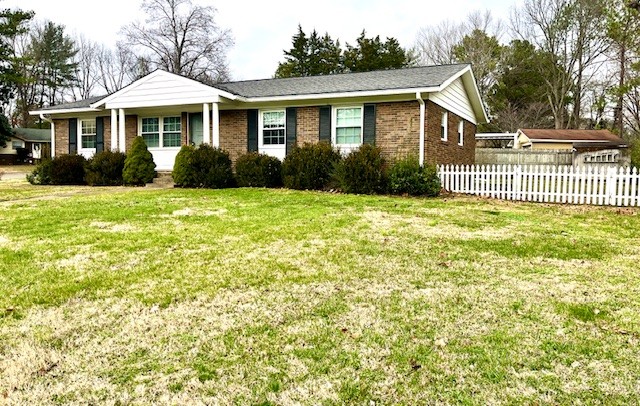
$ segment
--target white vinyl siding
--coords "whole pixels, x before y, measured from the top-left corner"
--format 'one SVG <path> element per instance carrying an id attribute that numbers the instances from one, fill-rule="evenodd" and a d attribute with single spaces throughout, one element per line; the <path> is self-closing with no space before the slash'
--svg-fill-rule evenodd
<path id="1" fill-rule="evenodd" d="M 458 78 L 440 92 L 431 94 L 429 100 L 462 118 L 474 124 L 477 124 L 476 116 L 473 109 L 471 102 L 464 87 L 462 79 Z"/>

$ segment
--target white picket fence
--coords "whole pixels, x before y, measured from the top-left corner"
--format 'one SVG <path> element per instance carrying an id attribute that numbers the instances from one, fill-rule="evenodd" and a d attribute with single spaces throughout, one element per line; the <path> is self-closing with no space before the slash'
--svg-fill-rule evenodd
<path id="1" fill-rule="evenodd" d="M 640 175 L 637 168 L 615 167 L 530 166 L 514 165 L 445 165 L 438 167 L 438 172 L 443 188 L 447 191 L 508 200 L 579 204 L 625 206 L 640 206 Z"/>

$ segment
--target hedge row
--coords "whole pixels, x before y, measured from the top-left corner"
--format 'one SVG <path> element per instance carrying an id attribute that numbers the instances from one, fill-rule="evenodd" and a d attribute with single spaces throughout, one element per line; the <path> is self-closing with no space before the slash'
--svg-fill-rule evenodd
<path id="1" fill-rule="evenodd" d="M 253 152 L 246 154 L 237 159 L 234 173 L 228 152 L 205 144 L 198 147 L 183 146 L 177 155 L 173 170 L 173 178 L 176 186 L 194 188 L 259 187 L 282 187 L 303 190 L 319 190 L 336 189 L 348 193 L 367 194 L 390 193 L 404 195 L 416 195 L 437 196 L 440 191 L 440 183 L 434 166 L 419 166 L 417 159 L 403 159 L 389 167 L 382 156 L 380 148 L 366 144 L 344 157 L 327 143 L 316 143 L 294 148 L 281 163 L 277 158 Z M 62 155 L 50 160 L 43 160 L 27 178 L 33 184 L 80 185 L 143 185 L 152 181 L 155 174 L 155 165 L 143 139 L 137 136 L 129 154 L 108 151 L 100 152 L 88 161 L 80 155 Z"/>
<path id="2" fill-rule="evenodd" d="M 253 152 L 237 158 L 234 175 L 229 154 L 223 150 L 204 145 L 197 148 L 190 146 L 183 146 L 177 156 L 173 170 L 173 179 L 178 187 L 188 187 L 221 188 L 234 186 L 247 187 L 281 187 L 303 190 L 318 190 L 337 189 L 347 193 L 369 194 L 384 193 L 436 196 L 440 193 L 440 183 L 434 166 L 421 167 L 416 159 L 407 159 L 399 161 L 389 168 L 377 147 L 366 144 L 344 157 L 327 143 L 316 143 L 294 148 L 281 163 L 277 158 Z"/>
<path id="3" fill-rule="evenodd" d="M 103 151 L 96 154 L 91 159 L 87 160 L 81 155 L 61 155 L 54 158 L 42 160 L 31 174 L 27 175 L 27 179 L 31 184 L 48 185 L 82 185 L 86 184 L 94 186 L 143 185 L 152 181 L 155 175 L 155 165 L 151 154 L 148 150 L 144 141 L 141 137 L 136 137 L 129 154 L 111 151 Z"/>

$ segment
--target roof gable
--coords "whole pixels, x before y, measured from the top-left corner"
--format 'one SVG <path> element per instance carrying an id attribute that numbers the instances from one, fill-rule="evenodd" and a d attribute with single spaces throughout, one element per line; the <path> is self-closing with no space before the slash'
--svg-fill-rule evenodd
<path id="1" fill-rule="evenodd" d="M 235 96 L 227 92 L 179 75 L 160 70 L 156 70 L 150 74 L 136 81 L 115 93 L 92 104 L 92 108 L 104 107 L 108 109 L 117 108 L 152 107 L 217 102 L 221 96 L 235 100 Z"/>

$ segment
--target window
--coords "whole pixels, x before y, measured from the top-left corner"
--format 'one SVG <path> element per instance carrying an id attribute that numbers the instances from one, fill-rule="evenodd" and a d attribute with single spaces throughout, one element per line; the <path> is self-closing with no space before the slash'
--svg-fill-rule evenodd
<path id="1" fill-rule="evenodd" d="M 144 140 L 149 148 L 159 147 L 159 141 L 160 137 L 159 128 L 159 118 L 142 118 L 142 124 L 141 135 Z"/>
<path id="2" fill-rule="evenodd" d="M 442 114 L 441 123 L 441 140 L 443 141 L 447 141 L 447 133 L 448 127 L 447 129 L 448 119 L 448 112 L 447 114 L 446 112 Z"/>
<path id="3" fill-rule="evenodd" d="M 80 120 L 81 147 L 83 149 L 96 149 L 96 133 L 97 135 L 96 126 L 96 122 L 95 118 L 90 120 Z"/>
<path id="4" fill-rule="evenodd" d="M 181 117 L 165 117 L 163 120 L 163 132 L 162 136 L 163 142 L 163 147 L 181 147 Z"/>
<path id="5" fill-rule="evenodd" d="M 286 123 L 285 110 L 281 111 L 268 111 L 262 112 L 262 145 L 285 145 L 285 129 Z"/>
<path id="6" fill-rule="evenodd" d="M 155 117 L 141 118 L 140 136 L 145 140 L 148 148 L 167 148 L 180 147 L 182 143 L 182 124 L 180 116 L 174 116 L 170 117 Z"/>
<path id="7" fill-rule="evenodd" d="M 458 144 L 459 146 L 463 146 L 464 144 L 464 123 L 462 120 L 459 122 L 458 129 Z"/>
<path id="8" fill-rule="evenodd" d="M 23 146 L 22 142 L 20 141 L 14 141 L 16 140 L 12 141 L 12 148 L 13 150 L 17 150 L 18 148 L 22 148 Z"/>
<path id="9" fill-rule="evenodd" d="M 340 107 L 335 109 L 335 144 L 339 146 L 358 146 L 362 143 L 363 109 L 362 107 Z"/>

